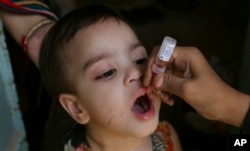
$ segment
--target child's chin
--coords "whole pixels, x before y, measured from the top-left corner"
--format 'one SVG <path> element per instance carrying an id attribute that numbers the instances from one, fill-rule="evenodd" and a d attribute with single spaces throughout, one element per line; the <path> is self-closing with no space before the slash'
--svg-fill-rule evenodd
<path id="1" fill-rule="evenodd" d="M 153 122 L 148 125 L 143 126 L 143 128 L 141 127 L 140 126 L 139 131 L 136 132 L 140 132 L 139 137 L 144 137 L 149 136 L 153 133 L 154 133 L 158 125 L 158 121 L 159 123 L 158 119 L 156 120 L 155 118 L 154 122 L 152 121 L 150 122 Z"/>

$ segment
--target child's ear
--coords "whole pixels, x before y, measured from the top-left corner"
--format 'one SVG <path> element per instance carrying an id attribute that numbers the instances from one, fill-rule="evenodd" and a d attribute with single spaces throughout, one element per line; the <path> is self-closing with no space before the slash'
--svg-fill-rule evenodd
<path id="1" fill-rule="evenodd" d="M 65 110 L 67 111 L 74 120 L 81 124 L 86 124 L 90 119 L 90 117 L 87 111 L 88 110 L 86 110 L 80 106 L 79 105 L 77 102 L 77 100 L 76 96 L 75 96 L 71 94 L 66 94 L 64 93 L 59 95 L 59 99 L 60 103 Z"/>

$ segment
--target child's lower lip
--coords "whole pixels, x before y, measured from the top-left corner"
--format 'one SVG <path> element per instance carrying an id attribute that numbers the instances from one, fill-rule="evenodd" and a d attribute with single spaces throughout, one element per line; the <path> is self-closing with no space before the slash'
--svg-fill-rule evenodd
<path id="1" fill-rule="evenodd" d="M 148 120 L 154 117 L 155 115 L 155 106 L 154 101 L 151 100 L 150 103 L 150 108 L 147 112 L 141 113 L 135 113 L 134 111 L 134 113 L 136 117 L 137 118 L 141 120 Z"/>

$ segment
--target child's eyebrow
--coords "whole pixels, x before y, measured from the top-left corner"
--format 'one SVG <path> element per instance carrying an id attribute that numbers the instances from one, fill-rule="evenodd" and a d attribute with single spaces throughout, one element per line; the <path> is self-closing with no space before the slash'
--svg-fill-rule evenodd
<path id="1" fill-rule="evenodd" d="M 132 44 L 129 49 L 129 50 L 133 51 L 135 49 L 139 47 L 143 47 L 142 43 L 141 42 L 137 42 L 133 44 Z"/>
<path id="2" fill-rule="evenodd" d="M 92 65 L 97 62 L 101 60 L 109 57 L 113 55 L 112 53 L 103 53 L 95 57 L 90 59 L 84 64 L 83 69 L 84 70 L 85 70 Z M 143 47 L 142 43 L 140 42 L 139 42 L 132 44 L 129 48 L 129 50 L 133 51 L 135 49 L 139 47 Z"/>
<path id="3" fill-rule="evenodd" d="M 110 57 L 112 55 L 109 53 L 103 53 L 95 57 L 88 60 L 83 67 L 83 70 L 85 70 L 92 65 L 100 60 L 102 60 L 102 59 Z"/>

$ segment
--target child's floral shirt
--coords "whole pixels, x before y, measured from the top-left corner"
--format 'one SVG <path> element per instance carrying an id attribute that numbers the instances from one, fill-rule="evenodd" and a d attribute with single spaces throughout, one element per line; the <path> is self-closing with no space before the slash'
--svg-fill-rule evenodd
<path id="1" fill-rule="evenodd" d="M 164 122 L 159 122 L 158 126 L 155 132 L 152 134 L 151 135 L 153 147 L 153 151 L 173 151 L 173 143 L 171 139 L 171 132 L 169 126 L 167 122 L 163 121 Z M 62 149 L 65 151 L 91 151 L 86 139 L 82 137 L 82 138 L 78 136 L 85 136 L 85 134 L 80 132 L 81 133 L 75 132 L 77 133 L 72 132 L 74 133 L 71 132 L 70 136 L 65 142 L 63 145 L 64 148 Z M 78 128 L 85 129 L 81 126 L 83 125 L 76 125 L 80 127 Z M 77 129 L 76 127 L 75 129 Z"/>

